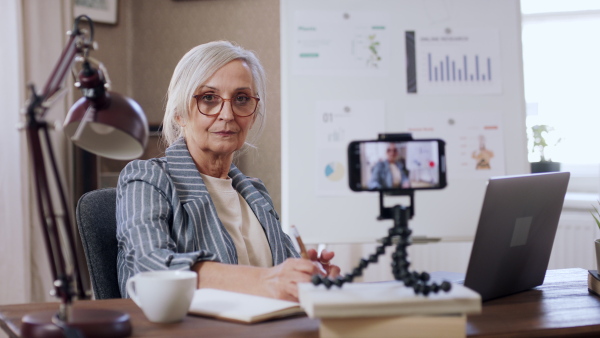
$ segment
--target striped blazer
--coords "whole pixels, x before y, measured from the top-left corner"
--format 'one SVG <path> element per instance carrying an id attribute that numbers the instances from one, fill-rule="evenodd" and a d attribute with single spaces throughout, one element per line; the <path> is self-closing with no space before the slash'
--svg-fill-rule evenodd
<path id="1" fill-rule="evenodd" d="M 209 260 L 231 264 L 237 264 L 237 253 L 232 239 L 217 215 L 216 208 L 188 150 L 184 139 L 179 139 L 166 150 L 165 157 L 146 160 L 133 160 L 120 173 L 117 189 L 117 226 L 118 256 L 117 263 L 119 283 L 122 297 L 128 297 L 125 287 L 128 279 L 135 274 L 142 271 L 173 269 L 188 269 L 197 261 Z M 263 183 L 258 179 L 245 176 L 233 163 L 228 174 L 237 192 L 245 199 L 264 229 L 271 251 L 274 266 L 291 257 L 299 257 L 290 239 L 281 229 L 278 215 L 274 209 L 272 201 Z"/>

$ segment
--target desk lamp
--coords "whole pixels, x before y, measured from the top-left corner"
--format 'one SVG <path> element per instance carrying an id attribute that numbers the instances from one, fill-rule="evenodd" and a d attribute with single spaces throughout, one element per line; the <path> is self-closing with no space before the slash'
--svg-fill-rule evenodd
<path id="1" fill-rule="evenodd" d="M 131 335 L 130 315 L 118 311 L 78 308 L 73 303 L 74 299 L 85 299 L 89 298 L 83 287 L 79 263 L 75 248 L 72 224 L 48 131 L 49 127 L 44 117 L 52 102 L 62 89 L 66 76 L 76 61 L 83 63 L 75 86 L 82 89 L 83 97 L 71 107 L 64 124 L 64 132 L 76 145 L 94 154 L 119 160 L 136 158 L 142 154 L 148 139 L 148 123 L 140 106 L 133 100 L 107 90 L 107 74 L 100 63 L 98 69 L 94 68 L 89 53 L 94 47 L 93 36 L 94 32 L 93 21 L 83 14 L 74 20 L 73 30 L 68 33 L 70 38 L 41 94 L 36 93 L 35 87 L 30 84 L 30 97 L 26 105 L 26 122 L 25 127 L 35 179 L 35 196 L 46 249 L 54 282 L 52 293 L 61 300 L 58 311 L 41 312 L 25 315 L 22 320 L 21 335 L 29 337 L 63 337 L 100 336 L 121 337 Z M 60 211 L 56 211 L 52 196 L 56 196 Z M 79 28 L 85 21 L 88 25 L 89 30 Z"/>

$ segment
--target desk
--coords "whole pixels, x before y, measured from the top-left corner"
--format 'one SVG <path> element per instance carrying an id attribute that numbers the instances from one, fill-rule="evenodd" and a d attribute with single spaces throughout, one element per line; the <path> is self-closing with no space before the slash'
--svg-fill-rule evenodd
<path id="1" fill-rule="evenodd" d="M 587 270 L 581 269 L 548 270 L 544 285 L 528 291 L 484 303 L 482 314 L 468 316 L 467 335 L 475 337 L 487 337 L 586 336 L 600 336 L 600 298 L 589 294 L 587 290 Z M 76 302 L 76 308 L 91 308 L 116 309 L 130 313 L 134 337 L 152 336 L 157 337 L 189 336 L 224 337 L 318 337 L 319 321 L 303 316 L 270 321 L 251 325 L 239 324 L 188 315 L 183 322 L 172 324 L 155 324 L 147 321 L 139 308 L 130 299 L 113 299 L 111 300 L 82 301 Z M 0 307 L 0 327 L 12 337 L 18 337 L 21 319 L 26 313 L 57 309 L 57 303 L 39 303 L 35 304 L 4 305 Z"/>

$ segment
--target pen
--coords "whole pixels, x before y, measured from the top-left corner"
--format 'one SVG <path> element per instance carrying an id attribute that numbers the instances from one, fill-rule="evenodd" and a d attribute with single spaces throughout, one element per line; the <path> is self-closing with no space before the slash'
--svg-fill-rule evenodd
<path id="1" fill-rule="evenodd" d="M 298 244 L 300 249 L 300 253 L 301 257 L 305 259 L 309 259 L 307 251 L 305 246 L 295 225 L 291 225 L 291 227 L 292 233 L 296 240 Z"/>
<path id="2" fill-rule="evenodd" d="M 300 252 L 301 257 L 304 259 L 309 259 L 309 257 L 305 246 L 295 225 L 291 225 L 291 229 L 292 233 L 296 240 L 299 246 Z M 324 275 L 328 275 L 326 271 L 320 262 L 314 262 L 312 263 L 319 268 L 320 272 L 324 274 Z"/>

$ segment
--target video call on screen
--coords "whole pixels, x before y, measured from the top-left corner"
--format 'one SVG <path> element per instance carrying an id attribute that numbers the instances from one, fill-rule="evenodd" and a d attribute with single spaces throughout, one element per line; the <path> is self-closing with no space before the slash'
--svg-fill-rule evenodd
<path id="1" fill-rule="evenodd" d="M 360 144 L 361 185 L 368 190 L 391 189 L 405 189 L 434 188 L 439 186 L 440 178 L 439 167 L 440 163 L 438 141 L 406 141 L 404 142 L 365 142 Z"/>

